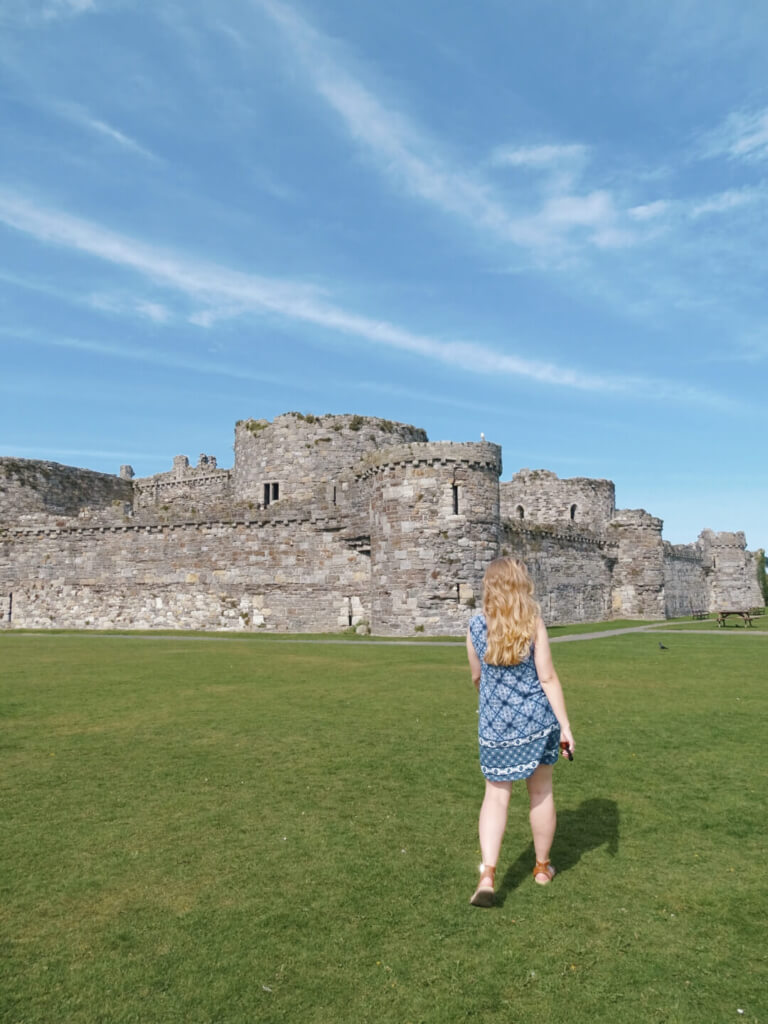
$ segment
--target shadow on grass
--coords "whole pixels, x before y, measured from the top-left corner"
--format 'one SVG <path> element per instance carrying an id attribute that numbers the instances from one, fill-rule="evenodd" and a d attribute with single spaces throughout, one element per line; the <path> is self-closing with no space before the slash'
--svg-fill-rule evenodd
<path id="1" fill-rule="evenodd" d="M 558 811 L 557 830 L 553 846 L 552 861 L 558 873 L 564 873 L 577 865 L 583 854 L 605 845 L 610 856 L 617 856 L 619 845 L 619 811 L 616 801 L 600 798 L 585 800 L 577 809 Z M 531 841 L 525 850 L 507 870 L 497 892 L 496 903 L 502 906 L 507 895 L 512 892 L 521 884 L 530 880 L 535 860 L 533 843 Z"/>

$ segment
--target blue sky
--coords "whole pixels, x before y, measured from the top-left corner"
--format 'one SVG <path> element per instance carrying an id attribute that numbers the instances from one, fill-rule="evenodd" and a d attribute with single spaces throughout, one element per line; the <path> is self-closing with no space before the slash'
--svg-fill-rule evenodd
<path id="1" fill-rule="evenodd" d="M 665 520 L 665 538 L 691 543 L 702 528 L 746 530 L 749 547 L 768 546 L 764 397 L 768 352 L 768 82 L 764 72 L 768 11 L 763 5 L 698 4 L 683 0 L 618 5 L 612 0 L 475 0 L 281 2 L 277 0 L 4 0 L 0 12 L 0 453 L 115 471 L 126 462 L 142 476 L 169 468 L 173 454 L 207 452 L 231 466 L 233 421 L 289 411 L 364 413 L 414 423 L 436 440 L 490 439 L 503 445 L 504 479 L 523 466 L 615 480 L 619 507 L 644 507 Z"/>

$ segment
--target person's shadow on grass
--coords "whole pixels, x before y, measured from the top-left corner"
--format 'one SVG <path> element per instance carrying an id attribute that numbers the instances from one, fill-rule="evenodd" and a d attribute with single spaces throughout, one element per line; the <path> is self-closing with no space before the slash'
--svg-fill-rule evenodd
<path id="1" fill-rule="evenodd" d="M 552 861 L 558 873 L 563 873 L 576 865 L 583 854 L 604 845 L 611 856 L 618 855 L 619 839 L 619 811 L 616 801 L 600 798 L 585 800 L 577 809 L 558 811 L 556 835 L 553 846 Z M 535 859 L 533 844 L 531 841 L 525 850 L 507 870 L 497 891 L 496 904 L 502 905 L 507 895 L 519 886 L 522 882 L 530 879 Z"/>

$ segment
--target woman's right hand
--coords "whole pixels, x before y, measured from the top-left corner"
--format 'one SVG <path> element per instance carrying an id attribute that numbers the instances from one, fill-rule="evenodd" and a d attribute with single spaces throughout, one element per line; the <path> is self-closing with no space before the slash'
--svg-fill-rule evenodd
<path id="1" fill-rule="evenodd" d="M 575 742 L 570 727 L 561 727 L 561 744 L 567 743 L 572 755 L 575 750 Z M 564 750 L 561 745 L 561 752 L 562 756 L 567 756 Z"/>

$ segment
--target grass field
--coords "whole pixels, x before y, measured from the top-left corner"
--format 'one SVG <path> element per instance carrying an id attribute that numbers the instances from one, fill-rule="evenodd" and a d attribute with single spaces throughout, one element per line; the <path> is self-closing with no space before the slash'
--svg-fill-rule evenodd
<path id="1" fill-rule="evenodd" d="M 552 857 L 561 872 L 549 888 L 534 885 L 523 785 L 516 789 L 499 870 L 500 902 L 488 912 L 468 907 L 479 859 L 475 821 L 483 788 L 477 765 L 475 699 L 461 648 L 237 642 L 186 637 L 0 635 L 0 692 L 3 822 L 0 855 L 0 1020 L 5 1024 L 203 1024 L 378 1022 L 397 1024 L 527 1024 L 768 1022 L 768 945 L 766 941 L 765 692 L 768 639 L 737 636 L 735 628 L 719 636 L 670 634 L 660 652 L 657 634 L 611 637 L 554 646 L 578 745 L 577 759 L 556 768 L 559 826 Z"/>

